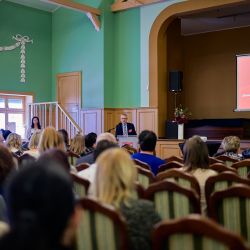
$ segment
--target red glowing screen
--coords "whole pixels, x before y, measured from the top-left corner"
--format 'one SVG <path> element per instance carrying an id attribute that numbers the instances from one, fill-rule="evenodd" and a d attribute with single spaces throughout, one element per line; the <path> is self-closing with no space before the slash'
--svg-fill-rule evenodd
<path id="1" fill-rule="evenodd" d="M 248 55 L 238 55 L 237 58 L 237 109 L 235 110 L 239 111 L 250 110 L 250 54 Z"/>

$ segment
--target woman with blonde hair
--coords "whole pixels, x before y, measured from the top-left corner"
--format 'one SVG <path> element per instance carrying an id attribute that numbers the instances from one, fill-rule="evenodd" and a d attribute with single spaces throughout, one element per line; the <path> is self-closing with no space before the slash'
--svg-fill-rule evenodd
<path id="1" fill-rule="evenodd" d="M 41 153 L 49 149 L 56 148 L 60 149 L 64 151 L 65 151 L 65 147 L 63 137 L 56 131 L 54 127 L 48 127 L 44 129 L 41 136 L 38 148 L 40 153 Z"/>
<path id="2" fill-rule="evenodd" d="M 70 145 L 70 146 L 69 150 L 74 153 L 80 156 L 84 156 L 85 154 L 85 139 L 83 135 L 79 134 L 77 134 L 73 139 Z"/>
<path id="3" fill-rule="evenodd" d="M 6 141 L 6 145 L 10 151 L 11 152 L 14 154 L 18 155 L 18 156 L 22 155 L 22 143 L 21 136 L 15 133 L 10 133 L 7 138 Z"/>
<path id="4" fill-rule="evenodd" d="M 243 158 L 241 154 L 239 154 L 240 148 L 240 138 L 236 136 L 228 136 L 224 138 L 222 142 L 222 145 L 224 152 L 223 156 L 224 155 L 225 155 L 238 160 L 242 160 Z"/>
<path id="5" fill-rule="evenodd" d="M 24 154 L 28 154 L 36 158 L 40 157 L 39 156 L 38 146 L 40 141 L 41 135 L 42 134 L 39 130 L 38 132 L 34 132 L 31 137 L 29 142 L 28 145 L 29 150 L 25 151 L 24 150 Z"/>
<path id="6" fill-rule="evenodd" d="M 159 215 L 155 212 L 153 204 L 149 201 L 143 200 L 135 200 L 132 193 L 135 192 L 135 188 L 134 184 L 136 179 L 137 171 L 135 166 L 128 153 L 120 148 L 114 148 L 107 150 L 100 155 L 97 160 L 97 169 L 95 183 L 96 198 L 101 202 L 112 205 L 124 216 L 127 222 L 130 241 L 130 249 L 137 250 L 142 249 L 147 250 L 151 249 L 151 245 L 150 234 L 154 224 L 160 221 Z"/>

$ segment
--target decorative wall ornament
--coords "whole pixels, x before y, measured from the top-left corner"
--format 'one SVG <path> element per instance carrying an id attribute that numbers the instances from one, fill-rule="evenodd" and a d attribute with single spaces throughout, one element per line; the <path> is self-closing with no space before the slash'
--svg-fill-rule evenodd
<path id="1" fill-rule="evenodd" d="M 26 47 L 25 44 L 28 43 L 33 43 L 33 39 L 32 41 L 28 36 L 23 36 L 19 34 L 16 35 L 11 38 L 17 41 L 14 45 L 8 46 L 0 47 L 0 52 L 5 51 L 10 51 L 15 49 L 19 47 L 20 46 L 20 67 L 20 82 L 25 83 L 26 81 L 26 64 L 25 51 Z"/>

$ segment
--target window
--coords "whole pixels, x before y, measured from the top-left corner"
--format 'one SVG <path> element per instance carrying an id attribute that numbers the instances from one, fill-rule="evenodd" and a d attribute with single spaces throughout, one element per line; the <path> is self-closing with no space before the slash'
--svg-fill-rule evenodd
<path id="1" fill-rule="evenodd" d="M 21 135 L 22 138 L 26 137 L 25 136 L 24 122 L 25 120 L 25 96 L 13 95 L 4 94 L 0 94 L 0 128 L 7 129 L 11 131 Z"/>

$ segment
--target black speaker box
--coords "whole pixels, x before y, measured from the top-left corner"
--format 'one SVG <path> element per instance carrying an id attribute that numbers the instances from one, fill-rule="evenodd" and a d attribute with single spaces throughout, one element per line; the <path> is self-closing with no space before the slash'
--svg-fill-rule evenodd
<path id="1" fill-rule="evenodd" d="M 166 121 L 165 132 L 166 138 L 169 139 L 178 139 L 178 124 L 176 122 L 172 121 Z"/>
<path id="2" fill-rule="evenodd" d="M 183 72 L 181 71 L 170 71 L 169 74 L 169 91 L 175 92 L 179 92 L 182 91 L 182 86 Z"/>

